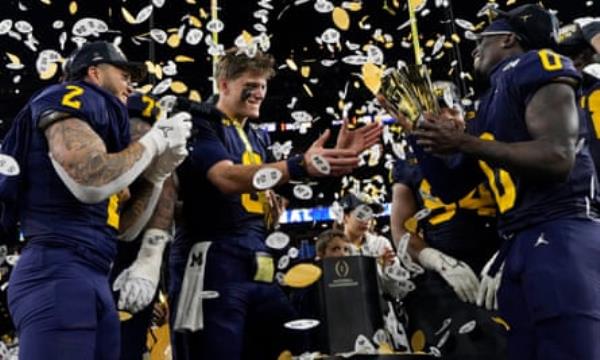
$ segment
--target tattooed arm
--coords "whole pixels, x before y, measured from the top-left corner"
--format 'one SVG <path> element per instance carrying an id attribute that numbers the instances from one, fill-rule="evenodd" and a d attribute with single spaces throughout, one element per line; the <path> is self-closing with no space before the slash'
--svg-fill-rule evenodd
<path id="1" fill-rule="evenodd" d="M 86 122 L 75 118 L 69 118 L 50 125 L 45 131 L 49 147 L 49 155 L 53 165 L 59 176 L 76 198 L 85 203 L 96 203 L 104 200 L 125 188 L 133 182 L 151 162 L 154 156 L 140 141 L 131 144 L 121 152 L 109 154 L 103 141 Z"/>
<path id="2" fill-rule="evenodd" d="M 132 195 L 131 200 L 127 202 L 125 207 L 122 212 L 120 224 L 120 239 L 124 241 L 134 241 L 148 222 L 148 228 L 155 228 L 163 230 L 169 230 L 172 223 L 175 199 L 175 191 L 173 182 L 169 176 L 165 181 L 161 188 L 143 178 L 139 178 L 132 186 Z M 130 125 L 132 141 L 136 141 L 149 131 L 151 127 L 146 123 L 136 118 L 130 118 Z"/>

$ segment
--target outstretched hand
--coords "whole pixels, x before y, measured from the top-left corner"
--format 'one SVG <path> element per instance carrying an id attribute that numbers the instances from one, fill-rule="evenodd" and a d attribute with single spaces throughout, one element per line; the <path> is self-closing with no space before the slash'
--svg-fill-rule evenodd
<path id="1" fill-rule="evenodd" d="M 355 150 L 349 149 L 327 149 L 324 146 L 331 133 L 329 129 L 328 129 L 318 138 L 304 154 L 304 161 L 306 165 L 306 170 L 309 176 L 320 177 L 329 175 L 332 176 L 340 176 L 348 174 L 352 172 L 354 168 L 358 167 L 359 161 L 358 154 Z M 319 170 L 319 166 L 312 161 L 317 154 L 324 159 L 329 165 L 330 169 L 329 173 L 325 173 Z"/>
<path id="2" fill-rule="evenodd" d="M 365 150 L 378 143 L 379 141 L 382 130 L 382 125 L 378 122 L 370 123 L 360 128 L 354 130 L 350 130 L 348 120 L 345 119 L 338 135 L 335 149 L 345 149 L 352 150 L 359 154 Z"/>

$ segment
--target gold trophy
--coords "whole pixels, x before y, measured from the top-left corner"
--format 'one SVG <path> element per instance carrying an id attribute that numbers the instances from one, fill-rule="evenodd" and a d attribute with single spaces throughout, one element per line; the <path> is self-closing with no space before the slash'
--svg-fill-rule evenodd
<path id="1" fill-rule="evenodd" d="M 439 106 L 429 76 L 428 68 L 424 65 L 410 65 L 399 70 L 395 69 L 388 72 L 382 79 L 381 87 L 377 97 L 386 110 L 396 117 L 404 116 L 408 122 L 401 125 L 407 130 L 410 130 L 416 127 L 418 122 L 422 117 L 423 112 L 439 113 Z"/>

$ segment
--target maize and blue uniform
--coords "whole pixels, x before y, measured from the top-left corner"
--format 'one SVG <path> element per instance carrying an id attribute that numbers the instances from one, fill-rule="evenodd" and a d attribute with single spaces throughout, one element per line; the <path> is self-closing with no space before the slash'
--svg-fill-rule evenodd
<path id="1" fill-rule="evenodd" d="M 536 180 L 527 178 L 490 164 L 459 155 L 445 161 L 420 153 L 420 163 L 437 194 L 452 199 L 486 177 L 497 202 L 499 212 L 498 229 L 506 242 L 504 246 L 505 262 L 501 285 L 498 295 L 500 313 L 509 325 L 509 359 L 600 359 L 600 345 L 596 335 L 600 333 L 600 264 L 600 224 L 594 220 L 597 214 L 596 192 L 598 187 L 594 166 L 587 144 L 580 142 L 573 167 L 566 181 Z M 480 100 L 477 117 L 470 131 L 483 139 L 500 141 L 509 143 L 532 140 L 525 121 L 525 111 L 529 101 L 539 88 L 547 84 L 569 78 L 579 81 L 580 77 L 570 60 L 547 50 L 534 50 L 502 60 L 491 72 L 491 86 Z M 580 113 L 580 140 L 586 137 L 585 117 Z"/>
<path id="2" fill-rule="evenodd" d="M 135 312 L 129 320 L 120 322 L 121 339 L 120 344 L 120 360 L 142 360 L 147 350 L 147 341 L 148 331 L 151 327 L 153 311 L 153 305 L 158 297 L 158 292 L 157 290 L 151 303 L 143 309 L 136 313 Z M 148 96 L 139 93 L 135 93 L 129 96 L 127 104 L 128 113 L 130 118 L 130 125 L 135 121 L 146 122 L 150 127 L 154 122 L 159 110 L 156 100 Z M 117 254 L 114 261 L 109 278 L 110 284 L 113 284 L 117 276 L 134 262 L 140 249 L 142 234 L 136 240 L 131 242 L 119 241 L 117 244 Z M 119 298 L 119 292 L 114 290 L 113 295 L 116 304 Z M 133 133 L 134 125 L 132 125 L 132 137 Z"/>
<path id="3" fill-rule="evenodd" d="M 22 171 L 19 177 L 19 217 L 22 234 L 28 242 L 11 276 L 8 291 L 9 308 L 19 335 L 20 359 L 116 359 L 119 353 L 119 321 L 108 281 L 108 272 L 117 250 L 117 231 L 119 224 L 119 199 L 115 194 L 108 200 L 95 204 L 85 204 L 76 199 L 56 173 L 49 157 L 49 148 L 40 119 L 48 112 L 64 112 L 87 123 L 103 140 L 109 153 L 123 150 L 129 144 L 129 125 L 126 107 L 114 96 L 101 88 L 82 81 L 55 84 L 35 94 L 14 121 L 9 143 L 16 144 L 24 141 L 26 152 L 20 154 Z"/>
<path id="4" fill-rule="evenodd" d="M 408 159 L 396 159 L 392 173 L 392 181 L 407 186 L 412 192 L 417 208 L 428 213 L 427 217 L 419 218 L 417 230 L 425 240 L 428 246 L 439 250 L 446 254 L 466 263 L 477 275 L 499 247 L 500 241 L 496 227 L 496 208 L 491 192 L 484 183 L 480 184 L 460 200 L 450 203 L 445 203 L 431 193 L 431 185 L 424 177 L 415 159 L 410 155 Z M 436 271 L 427 271 L 414 279 L 416 288 L 403 300 L 409 320 L 407 329 L 410 335 L 420 330 L 425 336 L 426 346 L 438 346 L 445 359 L 483 358 L 488 359 L 506 359 L 506 332 L 503 327 L 493 321 L 495 313 L 460 300 L 449 284 Z M 476 321 L 477 332 L 462 335 L 458 333 L 459 328 L 469 321 Z M 439 331 L 449 319 L 451 323 L 446 325 L 448 333 Z M 438 345 L 443 337 L 448 337 L 442 346 Z"/>
<path id="5" fill-rule="evenodd" d="M 235 164 L 254 165 L 269 161 L 267 150 L 269 143 L 266 133 L 254 128 L 248 121 L 243 128 L 214 108 L 211 113 L 201 118 L 197 116 L 193 118 L 195 134 L 189 143 L 190 154 L 178 170 L 179 196 L 183 202 L 182 217 L 170 255 L 171 279 L 171 299 L 174 305 L 178 302 L 181 279 L 191 245 L 198 242 L 212 241 L 205 264 L 204 289 L 219 292 L 219 298 L 203 300 L 204 329 L 185 335 L 188 339 L 187 350 L 175 349 L 177 359 L 211 359 L 264 359 L 275 358 L 283 349 L 278 337 L 285 333 L 283 323 L 296 317 L 294 311 L 279 285 L 271 279 L 253 280 L 265 263 L 256 260 L 256 256 L 262 253 L 268 256 L 269 250 L 264 243 L 266 236 L 265 215 L 268 211 L 264 193 L 224 194 L 208 180 L 207 174 L 213 165 L 224 160 L 229 160 Z M 179 347 L 181 343 L 176 334 L 174 341 L 175 346 Z"/>
<path id="6" fill-rule="evenodd" d="M 491 192 L 484 183 L 477 185 L 465 196 L 456 202 L 446 203 L 431 193 L 431 186 L 428 180 L 423 177 L 422 172 L 414 159 L 409 158 L 405 160 L 401 159 L 396 160 L 392 174 L 393 182 L 403 184 L 411 189 L 418 209 L 426 209 L 428 215 L 419 221 L 419 228 L 423 233 L 428 245 L 468 264 L 475 273 L 479 273 L 485 264 L 498 248 L 500 242 L 496 229 L 496 213 L 495 204 Z"/>
<path id="7" fill-rule="evenodd" d="M 584 80 L 582 86 L 582 92 L 580 100 L 580 106 L 585 116 L 588 129 L 588 135 L 587 139 L 589 144 L 590 150 L 595 166 L 597 173 L 600 169 L 600 80 L 590 75 L 583 73 Z"/>

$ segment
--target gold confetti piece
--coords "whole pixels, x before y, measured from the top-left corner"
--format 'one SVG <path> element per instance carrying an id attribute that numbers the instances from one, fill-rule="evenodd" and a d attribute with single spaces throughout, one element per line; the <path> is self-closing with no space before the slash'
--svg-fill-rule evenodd
<path id="1" fill-rule="evenodd" d="M 78 7 L 77 2 L 73 1 L 72 1 L 69 6 L 69 12 L 71 15 L 75 15 L 77 13 L 78 9 Z"/>
<path id="2" fill-rule="evenodd" d="M 349 29 L 350 24 L 350 20 L 349 15 L 346 10 L 340 7 L 335 7 L 332 13 L 333 21 L 336 26 L 340 29 L 345 31 Z"/>
<path id="3" fill-rule="evenodd" d="M 136 91 L 141 92 L 143 94 L 148 94 L 151 90 L 153 86 L 151 85 L 153 84 L 146 84 L 141 87 L 136 89 Z"/>
<path id="4" fill-rule="evenodd" d="M 507 0 L 507 1 L 506 5 L 508 6 L 513 4 L 516 3 L 516 0 Z"/>
<path id="5" fill-rule="evenodd" d="M 42 3 L 47 5 L 51 5 L 51 0 L 41 0 Z"/>
<path id="6" fill-rule="evenodd" d="M 145 63 L 148 73 L 153 74 L 157 73 L 156 72 L 156 65 L 150 61 L 148 60 L 146 60 Z"/>
<path id="7" fill-rule="evenodd" d="M 418 12 L 419 11 L 421 11 L 426 4 L 427 2 L 427 0 L 409 0 L 412 5 L 413 9 Z M 395 4 L 397 3 L 396 1 Z M 396 7 L 398 7 L 397 5 Z"/>
<path id="8" fill-rule="evenodd" d="M 304 78 L 308 78 L 310 75 L 310 71 L 312 69 L 308 66 L 302 66 L 301 69 L 301 74 Z"/>
<path id="9" fill-rule="evenodd" d="M 510 326 L 503 318 L 499 317 L 491 317 L 492 321 L 493 321 L 498 324 L 502 326 L 503 326 L 506 331 L 510 331 Z"/>
<path id="10" fill-rule="evenodd" d="M 289 68 L 293 71 L 297 71 L 298 69 L 297 65 L 296 64 L 293 59 L 289 58 L 287 60 L 286 58 L 286 63 Z"/>
<path id="11" fill-rule="evenodd" d="M 429 47 L 427 48 L 433 47 L 433 46 L 435 42 L 433 39 L 429 39 L 425 44 L 425 47 Z"/>
<path id="12" fill-rule="evenodd" d="M 121 10 L 121 12 L 123 16 L 127 23 L 131 24 L 135 24 L 136 22 L 136 21 L 132 14 L 124 7 L 122 7 Z"/>
<path id="13" fill-rule="evenodd" d="M 201 28 L 202 26 L 202 24 L 200 20 L 196 17 L 192 15 L 190 15 L 188 19 L 190 25 L 195 27 L 197 28 Z"/>
<path id="14" fill-rule="evenodd" d="M 56 74 L 58 69 L 58 65 L 55 63 L 50 63 L 47 69 L 43 72 L 39 74 L 40 79 L 43 80 L 47 80 L 51 78 Z"/>
<path id="15" fill-rule="evenodd" d="M 7 57 L 9 58 L 10 62 L 16 65 L 20 65 L 21 63 L 21 61 L 19 57 L 18 56 L 8 52 L 6 52 Z"/>
<path id="16" fill-rule="evenodd" d="M 189 94 L 189 100 L 196 101 L 200 102 L 201 101 L 201 97 L 200 93 L 196 90 L 191 90 Z"/>
<path id="17" fill-rule="evenodd" d="M 307 84 L 303 84 L 304 89 L 309 96 L 312 97 L 313 97 L 313 94 L 311 90 Z"/>
<path id="18" fill-rule="evenodd" d="M 417 226 L 418 222 L 416 218 L 413 216 L 412 216 L 404 222 L 404 225 L 405 229 L 411 233 L 416 233 L 417 231 Z"/>
<path id="19" fill-rule="evenodd" d="M 119 320 L 123 322 L 131 319 L 133 315 L 131 313 L 124 311 L 118 311 L 119 319 Z"/>
<path id="20" fill-rule="evenodd" d="M 298 288 L 302 288 L 307 287 L 318 281 L 322 274 L 322 270 L 318 267 L 312 264 L 305 263 L 301 263 L 293 267 L 284 275 L 283 282 L 287 285 L 291 287 Z"/>
<path id="21" fill-rule="evenodd" d="M 167 42 L 167 43 L 170 47 L 174 48 L 178 47 L 181 41 L 181 37 L 177 34 L 171 34 L 168 39 Z"/>
<path id="22" fill-rule="evenodd" d="M 253 36 L 248 32 L 249 31 L 243 30 L 241 35 L 245 43 L 248 45 L 252 44 L 253 40 Z"/>
<path id="23" fill-rule="evenodd" d="M 187 92 L 188 88 L 186 84 L 180 81 L 173 81 L 170 87 L 173 92 L 177 94 L 181 94 Z"/>
<path id="24" fill-rule="evenodd" d="M 209 16 L 207 12 L 202 8 L 200 8 L 199 11 L 200 17 L 203 19 L 207 19 Z"/>
<path id="25" fill-rule="evenodd" d="M 452 48 L 454 46 L 451 42 L 447 41 L 445 42 L 444 43 L 444 47 L 447 48 Z"/>
<path id="26" fill-rule="evenodd" d="M 358 1 L 353 1 L 355 2 L 344 2 L 342 5 L 344 8 L 350 11 L 360 11 L 362 8 L 362 2 Z"/>
<path id="27" fill-rule="evenodd" d="M 381 78 L 383 74 L 383 70 L 375 64 L 371 63 L 365 63 L 362 67 L 362 73 L 363 81 L 366 87 L 374 94 L 378 94 L 381 84 Z"/>
<path id="28" fill-rule="evenodd" d="M 458 34 L 454 33 L 451 36 L 452 40 L 457 43 L 460 43 L 461 40 Z"/>
<path id="29" fill-rule="evenodd" d="M 183 55 L 179 55 L 175 57 L 175 61 L 178 62 L 195 62 L 195 59 L 191 57 Z"/>
<path id="30" fill-rule="evenodd" d="M 186 3 L 194 5 L 196 4 L 196 1 L 194 0 L 186 0 Z"/>
<path id="31" fill-rule="evenodd" d="M 277 360 L 292 360 L 293 358 L 293 357 L 292 353 L 288 350 L 285 350 L 279 355 Z"/>
<path id="32" fill-rule="evenodd" d="M 155 73 L 156 78 L 159 80 L 161 80 L 163 77 L 163 71 L 162 66 L 161 66 L 157 64 L 155 68 L 156 72 Z"/>
<path id="33" fill-rule="evenodd" d="M 411 344 L 412 350 L 416 352 L 421 351 L 424 349 L 425 345 L 425 335 L 423 331 L 422 330 L 418 330 L 413 333 L 413 334 L 411 338 Z"/>
<path id="34" fill-rule="evenodd" d="M 379 344 L 378 353 L 381 354 L 394 354 L 394 350 L 390 343 L 384 342 L 383 342 Z"/>

